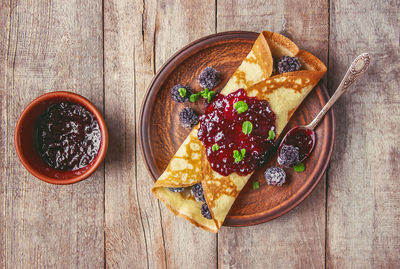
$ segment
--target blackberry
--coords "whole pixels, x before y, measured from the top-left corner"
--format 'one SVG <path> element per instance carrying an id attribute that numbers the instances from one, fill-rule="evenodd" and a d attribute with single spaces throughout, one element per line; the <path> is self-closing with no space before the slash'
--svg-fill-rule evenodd
<path id="1" fill-rule="evenodd" d="M 266 180 L 268 185 L 277 186 L 281 186 L 285 183 L 286 179 L 286 174 L 282 168 L 278 167 L 273 167 L 266 169 L 266 171 L 264 172 L 264 176 Z"/>
<path id="2" fill-rule="evenodd" d="M 173 192 L 181 192 L 185 189 L 183 187 L 173 188 L 168 187 L 168 191 L 169 190 Z"/>
<path id="3" fill-rule="evenodd" d="M 202 216 L 206 218 L 207 219 L 212 219 L 212 216 L 208 206 L 207 203 L 203 203 L 201 208 L 201 212 Z"/>
<path id="4" fill-rule="evenodd" d="M 202 202 L 206 202 L 204 195 L 203 188 L 201 183 L 196 183 L 198 184 L 193 185 L 191 191 L 192 195 L 195 197 L 196 201 Z"/>
<path id="5" fill-rule="evenodd" d="M 179 116 L 182 126 L 186 128 L 191 128 L 195 126 L 199 121 L 199 117 L 197 113 L 193 109 L 186 107 L 180 112 Z"/>
<path id="6" fill-rule="evenodd" d="M 301 66 L 301 65 L 297 57 L 283 56 L 279 59 L 278 66 L 279 73 L 291 72 L 300 70 Z"/>
<path id="7" fill-rule="evenodd" d="M 201 73 L 199 76 L 199 83 L 203 88 L 207 88 L 210 90 L 214 88 L 220 81 L 220 73 L 212 67 L 206 67 Z"/>
<path id="8" fill-rule="evenodd" d="M 174 101 L 180 103 L 184 102 L 188 102 L 191 94 L 192 94 L 190 87 L 180 84 L 176 84 L 178 85 L 173 86 L 171 90 L 171 96 Z"/>
<path id="9" fill-rule="evenodd" d="M 299 155 L 299 148 L 294 146 L 290 145 L 283 144 L 280 150 L 277 160 L 280 165 L 287 167 L 291 167 L 295 165 L 300 162 Z"/>

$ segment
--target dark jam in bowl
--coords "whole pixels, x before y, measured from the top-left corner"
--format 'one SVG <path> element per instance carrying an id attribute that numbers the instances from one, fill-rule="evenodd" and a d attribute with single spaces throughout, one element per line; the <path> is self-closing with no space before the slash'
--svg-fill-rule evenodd
<path id="1" fill-rule="evenodd" d="M 267 152 L 273 147 L 273 141 L 268 141 L 269 131 L 271 130 L 275 131 L 275 114 L 270 108 L 267 101 L 263 100 L 259 100 L 253 97 L 248 97 L 244 89 L 240 89 L 226 96 L 220 94 L 216 96 L 214 100 L 206 109 L 205 114 L 200 117 L 200 125 L 198 133 L 198 138 L 205 144 L 207 158 L 212 168 L 220 174 L 226 176 L 234 172 L 240 175 L 246 175 L 255 170 L 265 157 Z M 239 114 L 233 105 L 239 101 L 244 101 L 249 106 L 246 111 Z M 242 126 L 244 121 L 250 121 L 253 127 L 252 131 L 249 135 L 242 132 Z M 234 150 L 242 151 L 241 148 L 246 150 L 243 160 L 235 163 Z M 213 145 L 217 144 L 220 149 L 213 151 Z"/>
<path id="2" fill-rule="evenodd" d="M 43 161 L 51 167 L 60 170 L 65 170 L 74 171 L 82 168 L 88 165 L 96 156 L 99 150 L 101 143 L 101 132 L 97 121 L 92 113 L 80 105 L 68 102 L 61 102 L 49 106 L 38 118 L 35 124 L 35 144 L 38 152 Z"/>
<path id="3" fill-rule="evenodd" d="M 299 148 L 299 159 L 300 161 L 306 158 L 313 148 L 315 140 L 315 136 L 314 132 L 308 129 L 298 127 L 289 131 L 282 142 L 282 144 L 291 145 Z"/>

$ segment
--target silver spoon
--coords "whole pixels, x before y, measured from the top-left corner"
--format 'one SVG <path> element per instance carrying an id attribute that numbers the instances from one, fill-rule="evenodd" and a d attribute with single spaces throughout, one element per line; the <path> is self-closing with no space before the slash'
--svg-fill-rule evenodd
<path id="1" fill-rule="evenodd" d="M 350 66 L 341 82 L 333 95 L 311 123 L 307 125 L 303 126 L 297 126 L 288 131 L 284 138 L 282 140 L 280 144 L 278 152 L 280 152 L 281 147 L 285 144 L 288 145 L 292 145 L 297 142 L 298 144 L 293 146 L 299 147 L 300 151 L 299 162 L 301 162 L 308 157 L 308 156 L 312 151 L 314 147 L 316 138 L 314 130 L 318 125 L 325 115 L 333 105 L 339 98 L 360 76 L 362 74 L 367 70 L 370 62 L 370 58 L 367 52 L 357 56 Z"/>

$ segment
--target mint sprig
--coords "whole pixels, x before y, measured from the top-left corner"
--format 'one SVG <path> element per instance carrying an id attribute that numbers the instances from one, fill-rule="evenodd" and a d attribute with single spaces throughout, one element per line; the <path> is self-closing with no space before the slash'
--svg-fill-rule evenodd
<path id="1" fill-rule="evenodd" d="M 275 137 L 276 136 L 274 131 L 273 130 L 269 130 L 269 135 L 267 139 L 268 140 L 273 140 Z"/>
<path id="2" fill-rule="evenodd" d="M 219 148 L 220 148 L 218 144 L 214 144 L 212 147 L 212 150 L 213 152 L 219 150 Z"/>
<path id="3" fill-rule="evenodd" d="M 207 98 L 209 93 L 209 89 L 207 88 L 206 88 L 202 91 L 200 91 L 200 93 L 203 98 Z"/>
<path id="4" fill-rule="evenodd" d="M 212 99 L 216 94 L 215 91 L 209 91 L 208 87 L 207 89 L 206 87 L 204 90 L 197 93 L 191 95 L 189 99 L 190 99 L 191 102 L 196 102 L 200 97 L 204 97 L 202 98 L 207 99 L 207 102 L 210 103 Z"/>
<path id="5" fill-rule="evenodd" d="M 200 93 L 191 94 L 189 98 L 190 102 L 194 103 L 195 102 L 201 97 L 201 93 L 199 92 Z"/>
<path id="6" fill-rule="evenodd" d="M 187 93 L 187 90 L 184 88 L 182 87 L 178 89 L 178 91 L 181 97 L 185 97 Z"/>
<path id="7" fill-rule="evenodd" d="M 304 163 L 301 162 L 297 164 L 293 167 L 296 172 L 301 172 L 305 171 L 305 167 Z"/>
<path id="8" fill-rule="evenodd" d="M 216 93 L 214 92 L 216 91 L 209 91 L 208 95 L 207 96 L 207 103 L 210 103 L 212 98 L 214 97 Z"/>
<path id="9" fill-rule="evenodd" d="M 245 149 L 241 149 L 240 151 L 238 150 L 234 150 L 233 152 L 233 156 L 235 159 L 235 163 L 238 163 L 244 159 L 246 151 Z"/>
<path id="10" fill-rule="evenodd" d="M 253 184 L 253 188 L 254 190 L 259 189 L 260 186 L 259 181 L 254 181 Z"/>
<path id="11" fill-rule="evenodd" d="M 237 110 L 238 114 L 240 114 L 248 110 L 248 106 L 246 102 L 243 101 L 239 101 L 237 102 L 233 105 L 236 110 Z"/>
<path id="12" fill-rule="evenodd" d="M 253 129 L 253 124 L 249 121 L 244 121 L 242 125 L 242 132 L 247 135 L 251 133 Z"/>

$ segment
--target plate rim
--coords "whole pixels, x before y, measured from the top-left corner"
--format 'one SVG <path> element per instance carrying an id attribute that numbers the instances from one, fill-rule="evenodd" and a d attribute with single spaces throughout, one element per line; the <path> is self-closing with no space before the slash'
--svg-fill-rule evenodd
<path id="1" fill-rule="evenodd" d="M 151 176 L 154 183 L 157 179 L 153 171 L 157 167 L 149 164 L 148 156 L 150 156 L 152 151 L 145 139 L 147 136 L 148 129 L 143 126 L 150 116 L 148 103 L 158 92 L 153 89 L 160 88 L 157 84 L 163 84 L 157 81 L 159 77 L 169 65 L 183 57 L 185 59 L 189 56 L 195 45 L 204 42 L 208 44 L 213 44 L 212 40 L 217 38 L 217 41 L 236 39 L 256 39 L 259 33 L 251 31 L 228 31 L 207 35 L 188 44 L 173 54 L 159 69 L 153 77 L 147 88 L 140 108 L 138 133 L 139 135 L 139 145 L 142 157 L 147 170 Z M 310 180 L 308 184 L 303 185 L 290 199 L 275 207 L 267 213 L 261 213 L 244 216 L 239 219 L 229 219 L 229 223 L 224 223 L 223 226 L 238 227 L 256 225 L 270 221 L 283 215 L 294 209 L 306 199 L 316 187 L 324 175 L 329 164 L 332 156 L 335 139 L 336 122 L 333 109 L 331 109 L 326 116 L 321 124 L 324 123 L 331 127 L 331 132 L 328 133 L 328 139 L 331 141 L 326 153 L 325 160 L 320 173 L 314 178 Z M 322 80 L 315 86 L 321 88 L 321 94 L 324 102 L 330 98 L 327 88 Z"/>

